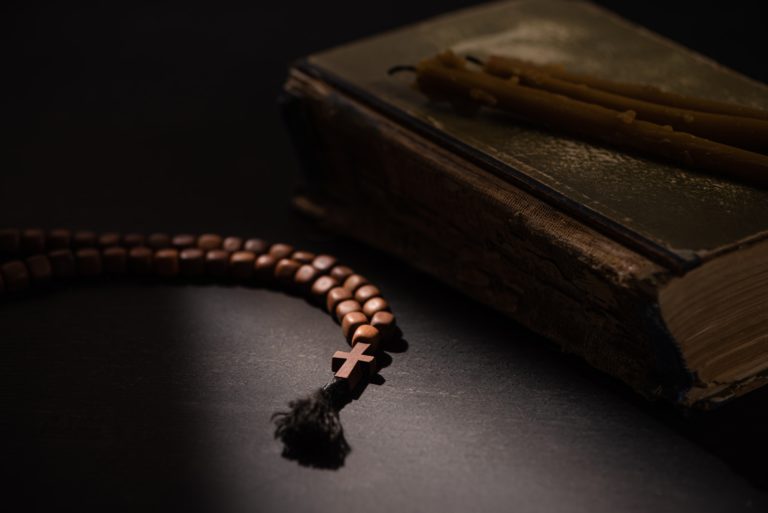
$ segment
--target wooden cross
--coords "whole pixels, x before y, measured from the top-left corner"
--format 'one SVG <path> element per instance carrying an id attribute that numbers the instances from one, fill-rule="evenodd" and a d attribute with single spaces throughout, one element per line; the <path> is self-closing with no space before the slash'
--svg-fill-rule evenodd
<path id="1" fill-rule="evenodd" d="M 354 390 L 364 375 L 367 374 L 370 376 L 374 375 L 376 371 L 375 364 L 375 357 L 364 354 L 371 346 L 368 344 L 359 342 L 352 347 L 351 352 L 338 351 L 334 353 L 332 360 L 332 368 L 337 378 L 346 379 L 348 382 L 350 390 Z"/>

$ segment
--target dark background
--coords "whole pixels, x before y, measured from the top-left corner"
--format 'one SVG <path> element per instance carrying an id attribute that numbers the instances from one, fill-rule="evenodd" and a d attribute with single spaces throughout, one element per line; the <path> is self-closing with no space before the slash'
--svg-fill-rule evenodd
<path id="1" fill-rule="evenodd" d="M 341 348 L 338 328 L 319 311 L 285 294 L 243 288 L 94 283 L 0 304 L 3 453 L 5 511 L 45 509 L 163 510 L 340 510 L 687 511 L 765 511 L 768 500 L 765 472 L 768 393 L 758 392 L 709 415 L 686 418 L 662 405 L 647 404 L 622 385 L 594 371 L 513 323 L 380 253 L 322 232 L 290 211 L 289 199 L 300 174 L 275 101 L 289 62 L 305 54 L 463 6 L 473 2 L 282 2 L 266 4 L 153 5 L 105 3 L 100 7 L 27 3 L 3 6 L 3 135 L 0 168 L 0 225 L 257 235 L 339 255 L 380 285 L 392 302 L 410 347 L 382 372 L 385 382 L 371 387 L 341 413 L 353 452 L 338 471 L 308 469 L 281 458 L 269 424 L 270 412 L 326 381 L 328 355 Z M 764 21 L 758 6 L 667 2 L 598 2 L 756 79 L 768 80 L 763 57 Z"/>

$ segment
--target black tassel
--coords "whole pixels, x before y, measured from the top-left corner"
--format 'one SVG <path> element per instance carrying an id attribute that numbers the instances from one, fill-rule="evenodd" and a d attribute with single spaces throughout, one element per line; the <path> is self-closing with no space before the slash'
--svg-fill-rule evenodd
<path id="1" fill-rule="evenodd" d="M 284 445 L 282 455 L 288 459 L 295 460 L 302 465 L 321 468 L 340 468 L 351 449 L 345 438 L 339 416 L 339 412 L 351 399 L 346 381 L 335 378 L 333 380 L 307 397 L 289 402 L 290 411 L 273 413 L 272 419 L 276 425 L 275 438 L 281 440 Z"/>

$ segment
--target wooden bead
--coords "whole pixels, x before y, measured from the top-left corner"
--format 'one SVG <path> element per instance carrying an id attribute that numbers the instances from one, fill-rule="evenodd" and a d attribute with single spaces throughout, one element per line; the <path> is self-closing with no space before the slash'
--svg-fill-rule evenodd
<path id="1" fill-rule="evenodd" d="M 352 269 L 346 266 L 341 265 L 337 265 L 330 270 L 330 275 L 336 279 L 341 283 L 342 283 L 350 276 L 355 273 Z"/>
<path id="2" fill-rule="evenodd" d="M 174 236 L 171 240 L 171 245 L 176 248 L 180 250 L 188 248 L 195 246 L 197 240 L 196 236 L 189 234 L 179 234 Z"/>
<path id="3" fill-rule="evenodd" d="M 364 343 L 370 345 L 370 352 L 374 352 L 378 351 L 380 345 L 381 339 L 380 333 L 378 329 L 368 324 L 365 324 L 358 327 L 353 334 L 351 344 L 354 346 L 359 343 Z"/>
<path id="4" fill-rule="evenodd" d="M 52 270 L 50 260 L 47 255 L 39 254 L 28 257 L 25 261 L 29 275 L 33 283 L 42 284 L 47 283 L 52 278 Z"/>
<path id="5" fill-rule="evenodd" d="M 381 292 L 376 286 L 369 284 L 362 286 L 358 288 L 354 295 L 355 299 L 362 304 L 363 304 L 368 300 L 374 297 L 381 296 Z"/>
<path id="6" fill-rule="evenodd" d="M 238 251 L 242 248 L 243 242 L 241 238 L 237 237 L 228 237 L 223 240 L 222 245 L 222 249 L 229 252 L 234 252 Z"/>
<path id="7" fill-rule="evenodd" d="M 102 248 L 108 248 L 120 245 L 121 237 L 120 233 L 114 232 L 107 232 L 99 235 L 97 241 L 97 245 Z"/>
<path id="8" fill-rule="evenodd" d="M 252 238 L 245 241 L 244 246 L 244 250 L 253 252 L 254 254 L 259 255 L 267 252 L 269 247 L 268 243 L 262 239 L 256 238 Z"/>
<path id="9" fill-rule="evenodd" d="M 240 280 L 247 280 L 253 277 L 254 271 L 254 267 L 256 256 L 253 252 L 247 251 L 236 251 L 231 255 L 229 267 L 230 275 L 234 278 Z"/>
<path id="10" fill-rule="evenodd" d="M 322 276 L 315 280 L 311 287 L 310 292 L 316 299 L 324 301 L 326 298 L 326 296 L 331 289 L 338 287 L 339 283 L 336 279 L 330 276 Z"/>
<path id="11" fill-rule="evenodd" d="M 311 286 L 319 274 L 318 270 L 312 266 L 307 264 L 304 264 L 297 270 L 294 276 L 294 283 L 300 288 L 305 290 Z"/>
<path id="12" fill-rule="evenodd" d="M 96 276 L 101 274 L 103 270 L 101 254 L 96 248 L 82 248 L 75 251 L 75 258 L 77 273 L 78 275 L 90 277 Z"/>
<path id="13" fill-rule="evenodd" d="M 97 244 L 97 235 L 91 231 L 82 230 L 74 232 L 72 239 L 72 244 L 74 248 L 94 248 Z"/>
<path id="14" fill-rule="evenodd" d="M 377 311 L 372 317 L 370 323 L 372 326 L 379 330 L 382 339 L 384 340 L 389 338 L 395 334 L 396 323 L 394 315 L 390 312 L 386 311 Z"/>
<path id="15" fill-rule="evenodd" d="M 198 238 L 197 243 L 197 247 L 206 251 L 220 249 L 222 244 L 222 237 L 216 234 L 203 234 Z"/>
<path id="16" fill-rule="evenodd" d="M 335 310 L 339 303 L 347 300 L 352 299 L 352 295 L 349 290 L 342 287 L 334 287 L 327 293 L 326 300 L 326 310 L 330 313 L 335 313 Z"/>
<path id="17" fill-rule="evenodd" d="M 254 264 L 254 271 L 255 275 L 259 280 L 267 282 L 274 280 L 274 272 L 277 262 L 276 258 L 269 254 L 263 254 L 258 256 Z"/>
<path id="18" fill-rule="evenodd" d="M 142 246 L 144 245 L 145 237 L 142 233 L 128 233 L 123 236 L 123 243 L 126 247 L 130 248 Z"/>
<path id="19" fill-rule="evenodd" d="M 14 260 L 1 265 L 0 268 L 0 272 L 2 275 L 6 290 L 10 292 L 16 292 L 28 289 L 30 280 L 28 270 L 26 266 L 22 261 Z"/>
<path id="20" fill-rule="evenodd" d="M 324 274 L 330 272 L 331 269 L 336 265 L 337 259 L 330 255 L 324 254 L 316 256 L 312 262 L 312 264 L 319 272 Z"/>
<path id="21" fill-rule="evenodd" d="M 14 253 L 19 250 L 20 242 L 20 231 L 17 229 L 2 229 L 0 232 L 0 253 Z"/>
<path id="22" fill-rule="evenodd" d="M 66 249 L 70 247 L 72 240 L 72 235 L 70 230 L 64 229 L 55 229 L 48 232 L 46 239 L 46 245 L 49 250 Z"/>
<path id="23" fill-rule="evenodd" d="M 291 282 L 301 265 L 300 263 L 294 260 L 286 258 L 283 258 L 278 261 L 275 267 L 274 275 L 277 280 L 285 282 Z"/>
<path id="24" fill-rule="evenodd" d="M 153 258 L 154 273 L 158 276 L 168 278 L 176 277 L 180 273 L 179 254 L 178 250 L 171 248 L 165 248 L 156 251 Z M 168 242 L 170 244 L 170 238 Z"/>
<path id="25" fill-rule="evenodd" d="M 303 264 L 309 264 L 315 259 L 315 254 L 311 252 L 303 251 L 296 251 L 292 254 L 291 258 Z"/>
<path id="26" fill-rule="evenodd" d="M 278 260 L 286 258 L 294 252 L 293 246 L 286 244 L 278 243 L 274 244 L 270 247 L 269 254 L 273 256 Z"/>
<path id="27" fill-rule="evenodd" d="M 344 282 L 344 287 L 354 294 L 361 286 L 368 284 L 368 280 L 364 277 L 358 274 L 351 274 Z"/>
<path id="28" fill-rule="evenodd" d="M 332 358 L 332 369 L 336 378 L 346 380 L 350 391 L 354 390 L 364 377 L 374 375 L 376 371 L 376 362 L 375 357 L 365 353 L 371 349 L 368 344 L 361 342 L 354 345 L 349 352 L 339 351 L 335 352 Z"/>
<path id="29" fill-rule="evenodd" d="M 335 314 L 337 321 L 341 322 L 345 315 L 349 313 L 356 312 L 360 312 L 362 309 L 360 303 L 353 299 L 350 299 L 339 302 L 335 309 Z"/>
<path id="30" fill-rule="evenodd" d="M 151 233 L 147 238 L 147 246 L 155 250 L 169 248 L 171 244 L 171 240 L 169 235 L 165 233 Z"/>
<path id="31" fill-rule="evenodd" d="M 354 334 L 358 327 L 368 323 L 367 317 L 360 311 L 354 311 L 345 315 L 342 319 L 341 323 L 343 335 L 348 342 L 351 342 L 353 334 Z"/>
<path id="32" fill-rule="evenodd" d="M 68 249 L 61 249 L 59 250 L 55 250 L 49 253 L 49 257 L 54 277 L 59 278 L 69 278 L 75 275 L 75 258 L 73 252 Z"/>
<path id="33" fill-rule="evenodd" d="M 207 276 L 222 277 L 228 275 L 229 261 L 230 256 L 229 252 L 219 249 L 214 249 L 207 252 L 205 256 L 205 271 Z"/>
<path id="34" fill-rule="evenodd" d="M 138 246 L 130 249 L 128 255 L 128 268 L 131 273 L 138 275 L 148 275 L 152 273 L 152 261 L 153 253 L 151 249 L 145 246 Z"/>
<path id="35" fill-rule="evenodd" d="M 124 274 L 127 270 L 128 251 L 124 248 L 119 246 L 113 246 L 102 249 L 102 263 L 104 272 L 108 274 Z"/>
<path id="36" fill-rule="evenodd" d="M 181 251 L 179 257 L 180 260 L 179 265 L 181 274 L 185 276 L 192 277 L 202 276 L 205 271 L 205 252 L 198 248 L 186 248 Z"/>
<path id="37" fill-rule="evenodd" d="M 21 232 L 20 239 L 20 250 L 26 254 L 33 254 L 42 253 L 45 249 L 45 234 L 43 230 L 39 229 L 26 229 Z"/>
<path id="38" fill-rule="evenodd" d="M 389 310 L 389 306 L 386 300 L 380 297 L 375 297 L 365 302 L 363 306 L 363 313 L 371 319 L 377 312 Z"/>

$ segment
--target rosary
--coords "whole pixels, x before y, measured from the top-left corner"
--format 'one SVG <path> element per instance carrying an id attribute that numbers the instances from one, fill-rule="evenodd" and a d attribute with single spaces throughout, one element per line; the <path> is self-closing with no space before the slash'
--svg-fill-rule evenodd
<path id="1" fill-rule="evenodd" d="M 350 451 L 339 418 L 339 411 L 361 391 L 366 381 L 377 372 L 377 356 L 386 343 L 397 340 L 401 335 L 388 304 L 377 287 L 332 256 L 296 250 L 291 245 L 279 243 L 270 244 L 261 239 L 245 239 L 211 234 L 195 235 L 140 234 L 96 233 L 84 231 L 25 229 L 1 229 L 0 235 L 0 296 L 10 297 L 31 289 L 42 289 L 53 281 L 66 282 L 76 277 L 88 278 L 130 276 L 218 280 L 223 282 L 260 285 L 307 297 L 328 312 L 341 326 L 343 335 L 351 347 L 350 351 L 335 351 L 331 361 L 333 378 L 324 386 L 307 397 L 290 401 L 289 411 L 274 413 L 275 437 L 283 442 L 283 456 L 309 466 L 339 467 Z"/>

